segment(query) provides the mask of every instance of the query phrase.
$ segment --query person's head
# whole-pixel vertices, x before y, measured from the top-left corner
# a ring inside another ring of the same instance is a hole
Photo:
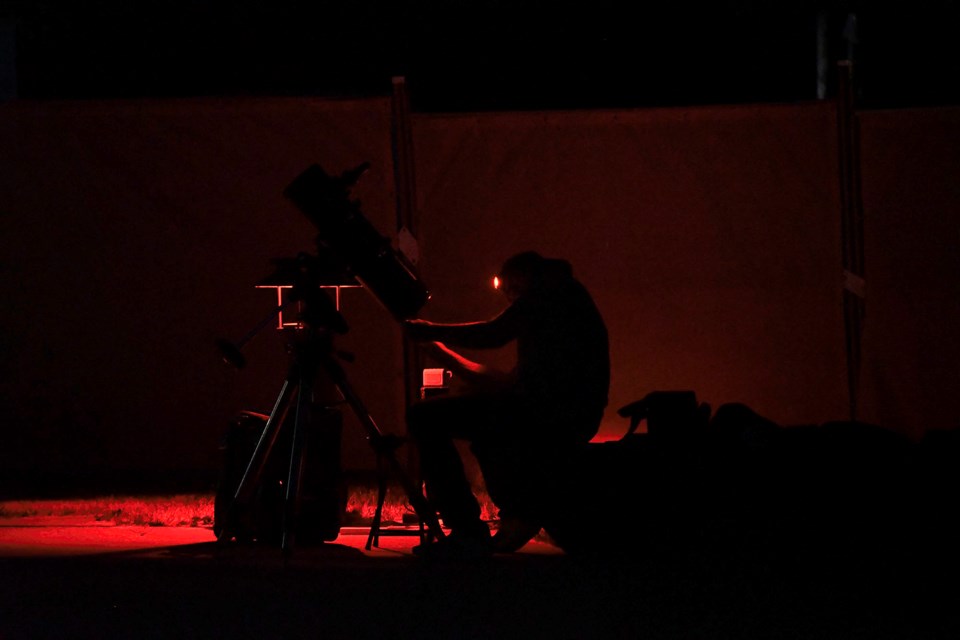
[[[498,275],[499,289],[511,302],[532,291],[563,279],[568,279],[573,276],[570,264],[564,260],[552,259],[545,258],[535,251],[526,251],[508,258],[502,266]]]

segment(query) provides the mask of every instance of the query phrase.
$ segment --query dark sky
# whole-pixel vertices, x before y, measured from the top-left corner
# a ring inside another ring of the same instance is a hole
[[[723,0],[709,4],[673,2],[660,8],[608,0],[535,2],[530,0],[386,0],[328,2],[296,0],[165,0],[4,0],[0,18],[16,31],[17,96],[28,98],[80,98],[213,95],[363,95],[389,92],[391,76],[406,75],[416,109],[429,110],[659,106],[815,99],[817,91],[817,18],[821,11],[826,27],[826,57],[830,71],[847,50],[842,31],[850,12],[856,13],[859,42],[854,50],[862,105],[878,107],[960,103],[956,68],[960,53],[960,6],[952,0],[904,3],[902,8],[883,3]]]

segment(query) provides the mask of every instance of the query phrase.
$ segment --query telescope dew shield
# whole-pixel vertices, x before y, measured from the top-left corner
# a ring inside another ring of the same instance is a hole
[[[312,223],[318,230],[317,243],[322,246],[338,261],[398,320],[416,317],[429,298],[429,292],[399,253],[394,250],[389,239],[379,233],[360,211],[358,202],[349,199],[349,189],[366,169],[366,164],[345,173],[339,178],[330,177],[317,163],[309,167],[289,184],[283,193]]]

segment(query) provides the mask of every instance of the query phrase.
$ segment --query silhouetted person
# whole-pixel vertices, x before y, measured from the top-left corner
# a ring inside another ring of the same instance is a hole
[[[507,259],[498,275],[501,291],[511,304],[491,320],[450,325],[411,319],[405,326],[410,338],[425,345],[437,360],[461,375],[473,387],[465,394],[437,397],[413,405],[408,412],[408,428],[420,451],[421,468],[428,496],[452,533],[441,544],[452,552],[516,551],[540,531],[544,491],[549,491],[549,474],[555,472],[554,465],[572,447],[588,442],[597,432],[609,397],[609,352],[606,326],[589,293],[573,275],[568,261],[545,258],[534,252],[524,252]],[[453,440],[470,441],[491,498],[499,510],[501,525],[493,544]],[[498,348],[516,340],[517,362],[508,374],[464,358],[446,345],[472,349]]]

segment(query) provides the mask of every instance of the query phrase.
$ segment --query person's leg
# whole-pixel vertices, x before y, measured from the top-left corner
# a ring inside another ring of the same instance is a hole
[[[490,442],[482,440],[473,443],[472,450],[483,474],[490,498],[497,507],[499,523],[492,542],[494,551],[507,553],[517,551],[538,534],[541,529],[539,495],[539,486],[546,481],[538,471],[540,448],[527,443],[505,442]]]
[[[521,443],[507,441],[479,438],[471,443],[471,451],[476,459],[484,479],[488,494],[502,517],[506,513],[517,514],[521,513],[533,483],[538,452],[537,447],[525,446]]]
[[[437,398],[412,405],[408,411],[407,420],[409,433],[419,448],[420,469],[426,488],[428,498],[451,531],[465,536],[489,536],[489,529],[480,517],[480,508],[464,470],[463,462],[454,441],[458,439],[471,441],[498,428],[498,416],[502,415],[504,403],[502,396],[483,394]]]
[[[478,439],[473,442],[472,449],[485,479],[490,497],[497,507],[500,524],[494,540],[495,550],[508,552],[517,550],[540,532],[542,526],[554,516],[558,510],[573,508],[569,500],[577,492],[577,478],[582,477],[580,450],[597,430],[602,412],[581,416],[571,410],[569,419],[551,421],[546,412],[519,405],[514,413],[513,437],[494,440]]]

